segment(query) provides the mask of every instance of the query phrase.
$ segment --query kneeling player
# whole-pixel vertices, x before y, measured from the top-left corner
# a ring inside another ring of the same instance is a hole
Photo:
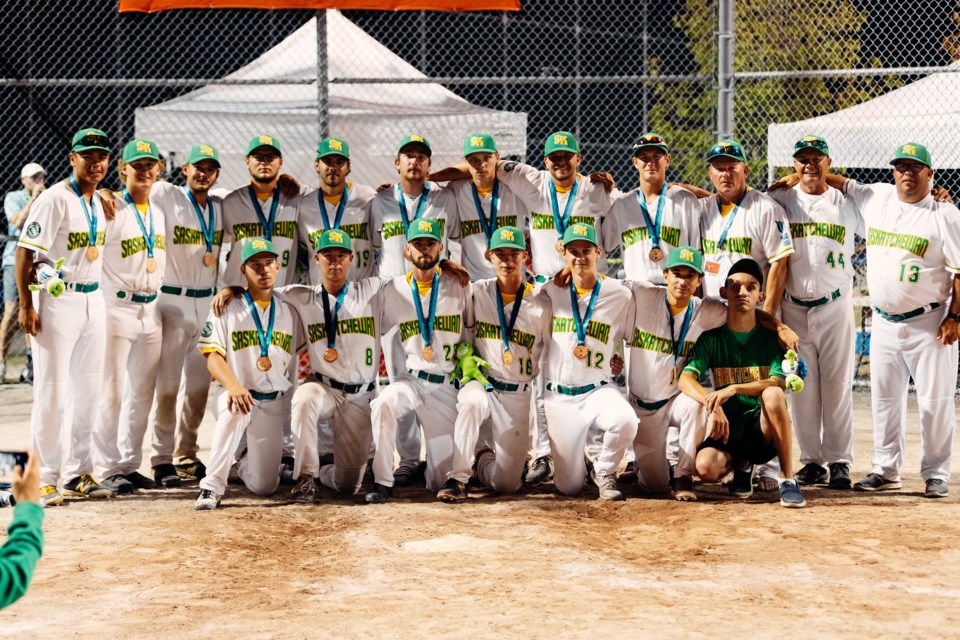
[[[254,238],[244,242],[240,271],[248,285],[241,299],[233,301],[221,317],[211,315],[202,330],[198,346],[207,358],[208,369],[217,383],[217,417],[207,474],[200,482],[200,492],[195,507],[198,511],[218,508],[225,489],[235,453],[246,431],[247,450],[237,466],[237,474],[250,491],[258,495],[269,495],[278,488],[283,444],[284,403],[278,400],[291,386],[287,373],[294,347],[294,337],[299,321],[289,305],[273,296],[273,287],[280,268],[277,251],[269,240]]]
[[[805,501],[793,475],[791,423],[784,393],[785,382],[780,363],[783,357],[776,333],[758,325],[755,310],[764,297],[762,292],[763,276],[758,263],[748,258],[734,263],[720,292],[729,305],[726,325],[705,333],[697,342],[693,357],[680,376],[680,389],[687,395],[705,405],[708,414],[707,439],[699,445],[696,460],[697,473],[703,481],[716,482],[731,471],[735,473],[730,488],[731,494],[744,499],[752,494],[753,466],[778,458],[781,471],[779,482],[781,506],[797,508],[805,506]],[[712,371],[716,391],[708,394],[698,381],[699,376],[708,369]]]

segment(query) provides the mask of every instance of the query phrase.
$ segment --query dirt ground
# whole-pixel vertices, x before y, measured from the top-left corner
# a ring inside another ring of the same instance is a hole
[[[265,500],[231,486],[220,510],[201,513],[193,511],[196,486],[101,501],[70,501],[45,513],[46,548],[28,595],[0,614],[0,638],[166,638],[199,637],[286,638],[496,638],[769,637],[931,638],[960,636],[960,485],[946,501],[922,498],[916,405],[912,399],[903,491],[878,495],[807,489],[808,509],[783,510],[773,494],[758,494],[744,502],[729,498],[721,486],[699,487],[700,502],[686,503],[629,493],[627,502],[601,503],[591,487],[578,499],[557,497],[549,484],[513,498],[477,493],[464,505],[443,505],[424,489],[399,490],[395,501],[376,507],[326,493],[320,506],[289,505],[282,494]],[[28,443],[29,389],[0,386],[0,447],[23,447]],[[857,393],[855,480],[868,470],[871,444],[869,396]],[[201,445],[209,446],[212,426],[208,418],[201,432]],[[3,509],[0,524],[5,528],[12,514]]]

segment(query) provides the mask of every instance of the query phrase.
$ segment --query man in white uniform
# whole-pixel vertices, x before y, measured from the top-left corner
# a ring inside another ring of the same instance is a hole
[[[196,510],[212,510],[218,507],[225,491],[235,453],[246,431],[246,447],[236,468],[236,474],[251,492],[261,496],[273,493],[279,486],[283,442],[284,404],[280,399],[292,386],[287,375],[288,367],[299,346],[299,320],[293,307],[272,295],[280,268],[280,254],[271,241],[261,238],[251,238],[242,243],[240,272],[247,282],[247,288],[241,299],[233,300],[220,318],[211,314],[201,332],[198,348],[207,358],[208,368],[217,383],[217,417],[207,474],[200,482],[200,492],[195,504]]]
[[[110,141],[103,131],[87,127],[73,136],[68,157],[72,171],[69,178],[50,187],[37,198],[25,222],[17,245],[16,274],[19,297],[19,323],[25,334],[33,336],[35,372],[31,428],[32,448],[39,458],[41,473],[40,506],[60,505],[64,499],[57,486],[61,473],[61,437],[66,439],[67,457],[62,470],[67,480],[62,489],[65,495],[84,497],[108,497],[112,492],[94,482],[91,452],[92,428],[98,410],[105,348],[105,312],[100,283],[103,262],[101,250],[105,242],[103,207],[96,187],[106,176],[110,153]],[[66,286],[66,293],[55,299],[40,291],[36,303],[29,288],[33,275],[35,253],[38,260],[52,265],[60,258],[65,259],[61,269]]]

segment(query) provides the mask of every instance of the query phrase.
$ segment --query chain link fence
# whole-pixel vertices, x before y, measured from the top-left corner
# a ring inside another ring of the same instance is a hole
[[[887,157],[899,143],[913,138],[930,146],[937,167],[936,183],[958,191],[960,129],[949,121],[958,118],[960,31],[956,0],[919,0],[908,5],[870,0],[733,0],[733,34],[720,30],[721,0],[524,2],[520,13],[352,12],[189,10],[151,14],[119,14],[116,0],[73,3],[5,3],[0,42],[0,110],[9,134],[0,138],[0,182],[6,192],[18,189],[21,166],[36,161],[46,168],[51,183],[66,176],[68,139],[77,128],[96,125],[113,136],[116,151],[136,133],[157,140],[174,179],[190,145],[203,141],[217,146],[225,158],[220,187],[235,187],[245,179],[242,157],[248,137],[262,132],[278,136],[284,147],[285,170],[303,182],[315,183],[311,159],[322,131],[351,141],[355,181],[373,184],[393,180],[395,145],[406,133],[422,133],[435,145],[434,168],[459,158],[463,136],[476,129],[493,130],[506,155],[541,164],[543,138],[556,129],[573,130],[581,140],[585,171],[609,170],[620,185],[631,189],[638,179],[629,161],[629,144],[638,133],[653,129],[669,139],[673,157],[668,178],[710,187],[702,155],[722,131],[732,131],[750,153],[750,184],[759,188],[788,169],[793,139],[809,132],[827,136],[837,168],[862,181],[890,181]],[[17,381],[25,367],[24,340],[18,334],[8,344],[6,380]],[[720,89],[733,89],[732,121],[717,124]],[[732,76],[725,76],[717,56],[733,41]],[[867,294],[859,263],[858,292]],[[105,186],[118,187],[113,170]]]

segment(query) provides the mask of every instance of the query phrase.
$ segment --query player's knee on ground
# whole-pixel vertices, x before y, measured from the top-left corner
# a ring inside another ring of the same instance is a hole
[[[271,495],[279,488],[279,468],[277,474],[273,477],[264,477],[244,478],[244,483],[248,490],[258,496],[262,497]]]
[[[575,496],[581,493],[584,483],[585,473],[570,473],[565,476],[555,473],[553,481],[556,489],[562,494],[568,496]]]
[[[717,482],[729,471],[726,456],[721,452],[715,449],[710,448],[706,448],[697,453],[696,462],[697,475],[705,482]]]

